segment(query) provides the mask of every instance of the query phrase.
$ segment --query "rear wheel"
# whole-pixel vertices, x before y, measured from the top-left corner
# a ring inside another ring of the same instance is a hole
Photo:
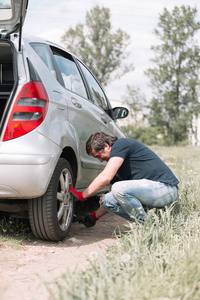
[[[70,164],[64,159],[60,158],[55,169],[52,177],[46,192],[44,195],[38,198],[29,200],[29,215],[30,225],[34,235],[38,238],[45,240],[59,241],[66,237],[70,229],[73,218],[74,206],[74,199],[71,195],[68,190],[69,186],[73,186],[74,181],[73,174]]]

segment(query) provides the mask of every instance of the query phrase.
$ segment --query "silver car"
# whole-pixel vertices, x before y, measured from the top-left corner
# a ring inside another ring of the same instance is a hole
[[[120,137],[124,137],[115,119],[126,117],[128,113],[127,109],[120,107],[113,109],[100,85],[97,80],[83,63],[75,56],[56,44],[37,38],[29,36],[22,36],[22,27],[26,12],[28,0],[5,0],[0,6],[0,116],[1,120],[0,127],[0,211],[6,211],[18,214],[28,214],[32,231],[37,238],[56,241],[63,239],[68,234],[73,218],[74,200],[68,191],[69,185],[74,186],[80,191],[87,187],[104,167],[99,161],[87,155],[85,147],[87,140],[93,132],[102,131]]]

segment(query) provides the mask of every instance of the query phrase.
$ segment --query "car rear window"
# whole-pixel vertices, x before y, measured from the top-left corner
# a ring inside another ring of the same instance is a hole
[[[54,76],[55,77],[56,77],[56,73],[55,69],[51,56],[48,46],[44,44],[40,43],[31,43],[31,45],[32,47],[42,60],[49,69]]]

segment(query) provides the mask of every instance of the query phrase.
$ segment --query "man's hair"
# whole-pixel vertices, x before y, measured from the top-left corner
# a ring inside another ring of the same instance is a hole
[[[93,134],[92,134],[86,143],[86,150],[88,155],[90,155],[93,148],[96,152],[97,152],[104,149],[104,145],[107,144],[111,147],[118,138],[110,135],[108,135],[103,132],[98,132]]]

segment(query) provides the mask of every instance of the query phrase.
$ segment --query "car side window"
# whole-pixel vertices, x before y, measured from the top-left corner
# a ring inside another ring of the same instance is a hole
[[[95,104],[100,107],[105,111],[109,109],[107,100],[105,95],[102,89],[94,77],[84,65],[79,61],[79,63],[89,86],[93,102]]]
[[[36,51],[36,52],[46,65],[54,76],[55,77],[56,77],[56,73],[53,62],[52,61],[51,55],[50,53],[47,45],[40,43],[31,43],[32,48]]]
[[[87,95],[86,90],[83,81],[76,65],[71,56],[66,53],[60,51],[56,51],[55,48],[52,48],[53,53],[54,57],[59,69],[64,83],[64,87],[69,90],[87,99]]]

